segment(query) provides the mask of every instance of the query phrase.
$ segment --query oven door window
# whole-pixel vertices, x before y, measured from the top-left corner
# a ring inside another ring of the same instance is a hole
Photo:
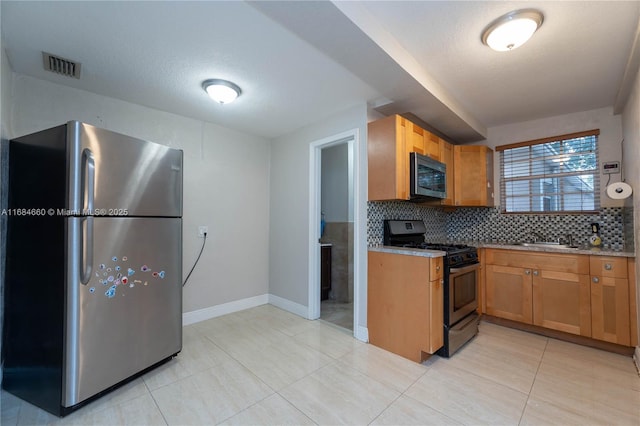
[[[455,277],[453,279],[453,312],[456,312],[476,302],[476,275],[475,270]]]

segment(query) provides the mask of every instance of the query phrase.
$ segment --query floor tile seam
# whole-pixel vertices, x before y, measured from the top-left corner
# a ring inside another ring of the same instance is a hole
[[[347,368],[351,369],[360,374],[365,376],[369,379],[386,388],[392,391],[400,394],[399,396],[403,394],[421,378],[425,375],[428,370],[421,374],[419,378],[415,379],[404,391],[398,389],[371,376],[365,372],[355,367],[352,367],[342,360],[338,359],[334,360],[335,364],[340,364]]]
[[[465,370],[459,367],[451,365],[447,365],[448,368],[453,368],[468,375],[471,374],[477,378],[491,382],[492,384],[509,390],[509,391],[516,392],[527,397],[529,395],[519,390],[513,388],[505,384],[496,381],[490,378],[478,375],[479,374],[472,372],[474,371]],[[424,374],[428,374],[429,370]]]
[[[557,409],[561,411],[568,412],[577,416],[580,417],[592,419],[593,417],[585,414],[585,413],[573,408],[573,406],[568,407],[566,406],[562,406],[552,401],[551,401],[533,396],[533,397],[528,398],[525,407],[525,412],[530,400],[534,401],[538,401],[552,406]],[[523,418],[524,416],[524,412],[518,424],[522,425]]]
[[[147,392],[119,402],[115,403],[106,402],[102,407],[98,406],[92,407],[91,404],[100,401],[100,398],[68,414],[67,417],[56,417],[55,420],[56,420],[55,424],[64,424],[64,420],[69,418],[71,416],[81,413],[81,415],[95,415],[104,412],[104,411],[116,409],[123,405],[144,397],[148,394],[148,395],[153,398],[147,387]],[[36,406],[33,407],[50,415],[48,412]],[[157,404],[156,406],[160,412],[165,422],[165,425],[168,425]],[[118,392],[117,388],[114,392]],[[18,426],[22,423],[18,422]]]
[[[321,318],[312,321],[318,321],[318,323],[340,332],[348,336],[355,338],[353,329],[348,329],[346,328],[330,322]]]
[[[222,363],[202,371],[201,372],[212,370],[232,361],[236,362],[243,368],[251,375],[261,383],[267,387],[271,392],[267,394],[262,398],[241,410],[222,420],[215,424],[219,424],[237,415],[252,406],[279,392],[277,392],[274,388],[264,381],[258,376],[249,368],[240,361],[234,358],[229,355],[231,359]],[[153,394],[156,391],[160,389],[176,383],[181,382],[195,375],[197,373],[194,373],[189,376],[180,379],[168,384],[166,384],[156,389],[152,392],[150,392],[153,399],[160,411],[167,426],[169,423],[166,419]]]
[[[264,401],[268,398],[278,393],[279,392],[275,392],[268,395],[267,395],[251,404],[237,412],[217,422],[216,421],[216,425],[221,424],[234,417],[239,415],[260,403]]]
[[[375,416],[368,424],[369,425],[370,425],[374,422],[387,410],[397,401],[405,394],[401,392],[395,399],[394,399]]]
[[[401,394],[402,394],[418,380],[425,374],[423,372],[418,379],[415,380],[408,386],[404,390],[398,389],[373,377],[366,372],[359,368],[350,365],[345,361],[341,358],[333,361],[340,364],[345,367],[353,370],[365,376],[369,379],[385,387]]]
[[[453,418],[444,412],[433,406],[424,401],[419,400],[407,394],[408,389],[400,396],[405,396],[405,397],[410,399],[413,401],[423,405],[443,416],[452,421],[453,422],[460,424],[461,426],[465,424],[463,423],[458,420]]]
[[[564,406],[557,403],[553,400],[541,398],[537,396],[533,396],[531,399],[539,401],[552,406],[560,410],[564,411],[569,412],[577,416],[585,417],[592,420],[598,420],[595,416],[590,414],[583,411],[580,411],[573,406],[568,404]],[[605,403],[601,403],[601,405],[606,407],[617,412],[625,414],[633,414],[628,412],[624,411]],[[590,402],[597,403],[600,402],[596,399]],[[610,424],[616,424],[615,422]]]
[[[224,360],[218,364],[194,371],[190,370],[185,370],[188,374],[175,380],[165,383],[153,389],[152,390],[143,375],[141,378],[150,394],[168,386],[184,381],[198,374],[206,372],[215,368],[218,368],[232,361],[235,361],[239,363],[239,361],[233,357],[223,349],[216,345],[217,347],[229,357],[229,359]],[[154,373],[152,371],[146,374]]]
[[[623,388],[627,390],[627,391],[640,392],[640,387],[635,388],[631,386],[627,385],[622,385],[620,381],[609,381],[606,375],[603,375],[603,377],[593,377],[591,381],[598,382],[598,386],[603,386],[608,385],[615,388]],[[536,374],[536,379],[539,373],[540,377],[545,376],[553,376],[553,374],[546,371],[541,371],[541,369],[553,368],[557,368],[565,371],[564,366],[552,363],[554,361],[545,360],[543,359]],[[576,381],[584,378],[584,374],[574,368],[573,370],[576,374],[576,379],[571,380],[565,379],[577,386],[584,384]],[[626,373],[622,371],[620,373]]]
[[[149,386],[145,380],[144,381],[144,377],[142,377],[142,383],[144,383],[144,387],[147,388],[147,392],[149,392],[149,397],[150,395],[151,399],[158,410],[158,411],[162,417],[162,421],[163,420],[165,425],[168,426],[169,424],[166,417],[164,415],[160,406],[153,395]]]
[[[332,355],[329,353],[323,351],[313,346],[294,336],[294,337],[291,338],[298,343],[305,346],[306,347],[318,352],[330,358],[334,361],[339,359],[348,354],[354,351],[356,349],[350,349],[346,352],[340,355],[336,356]]]
[[[169,423],[157,400],[155,398],[152,392],[147,388],[147,389],[149,392],[149,396],[152,398],[153,402],[161,416],[164,422],[164,425],[167,426],[169,425]],[[145,385],[146,387],[146,382]]]
[[[532,382],[528,392],[526,400],[524,405],[522,411],[518,424],[521,424],[525,414],[529,401],[531,398],[531,393],[535,384],[538,374],[544,359],[544,355],[547,349],[549,342],[547,338],[547,340],[541,356]]]
[[[297,406],[284,395],[280,392],[283,390],[291,386],[295,383],[297,383],[297,381],[287,386],[281,389],[282,390],[275,393],[277,394],[293,407],[300,412],[314,424],[319,426],[319,423],[314,420],[305,412],[300,408]]]
[[[328,358],[329,360],[327,363],[307,373],[302,377],[299,380],[310,375],[311,374],[335,361],[333,357],[296,339],[292,337],[287,337],[294,342],[312,350]],[[275,392],[278,391],[265,382],[252,370],[250,366],[223,348],[218,345],[214,342],[211,342],[215,345],[222,351],[229,356],[230,360],[232,360],[240,364],[244,368],[248,370],[262,382]],[[286,385],[285,387],[289,385],[298,381],[298,380]],[[223,365],[226,361],[218,365]]]

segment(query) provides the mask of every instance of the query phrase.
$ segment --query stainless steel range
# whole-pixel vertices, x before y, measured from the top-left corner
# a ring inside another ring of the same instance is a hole
[[[445,251],[446,255],[444,259],[444,347],[438,351],[438,355],[449,357],[468,341],[478,333],[478,320],[479,316],[476,312],[478,305],[478,277],[480,266],[476,248],[467,245],[430,243],[425,240],[426,228],[422,220],[384,220],[383,245]]]

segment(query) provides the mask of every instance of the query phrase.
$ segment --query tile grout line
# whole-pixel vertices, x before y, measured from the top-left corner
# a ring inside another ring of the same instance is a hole
[[[427,367],[424,373],[414,380],[403,392],[391,403],[379,414],[369,424],[373,423],[378,417],[403,396],[411,400],[423,405],[445,417],[457,423],[461,423],[439,410],[424,402],[411,397],[405,393],[427,374],[431,368],[431,365]],[[420,364],[424,365],[423,363]]]
[[[141,377],[143,383],[154,403],[162,417],[165,424],[167,426],[169,425],[169,423],[165,416],[165,415],[158,403],[150,388],[149,387],[143,377]]]
[[[428,368],[418,377],[401,392],[400,392],[398,396],[393,400],[372,419],[368,424],[370,425],[374,422],[386,411],[403,396],[410,398],[409,396],[405,395],[406,391],[419,381],[428,371],[430,367],[426,367]],[[371,377],[369,377],[365,372],[360,372],[371,379],[376,381],[386,386],[386,384],[382,383]],[[356,371],[360,371],[357,368]]]
[[[528,402],[531,396],[531,393],[535,384],[537,377],[537,375],[539,371],[545,355],[549,342],[549,338],[546,339],[546,340],[544,349],[542,353],[532,382],[529,390],[527,394],[527,398],[523,407],[521,415],[518,424],[520,425],[522,422],[525,413],[527,408]]]

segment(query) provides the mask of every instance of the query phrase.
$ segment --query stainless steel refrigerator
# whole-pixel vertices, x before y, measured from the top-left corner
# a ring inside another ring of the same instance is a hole
[[[64,125],[12,140],[9,145],[8,209],[2,212],[8,216],[2,357],[4,389],[56,415],[63,415],[177,354],[182,348],[182,187],[183,151],[114,133],[73,120]]]

